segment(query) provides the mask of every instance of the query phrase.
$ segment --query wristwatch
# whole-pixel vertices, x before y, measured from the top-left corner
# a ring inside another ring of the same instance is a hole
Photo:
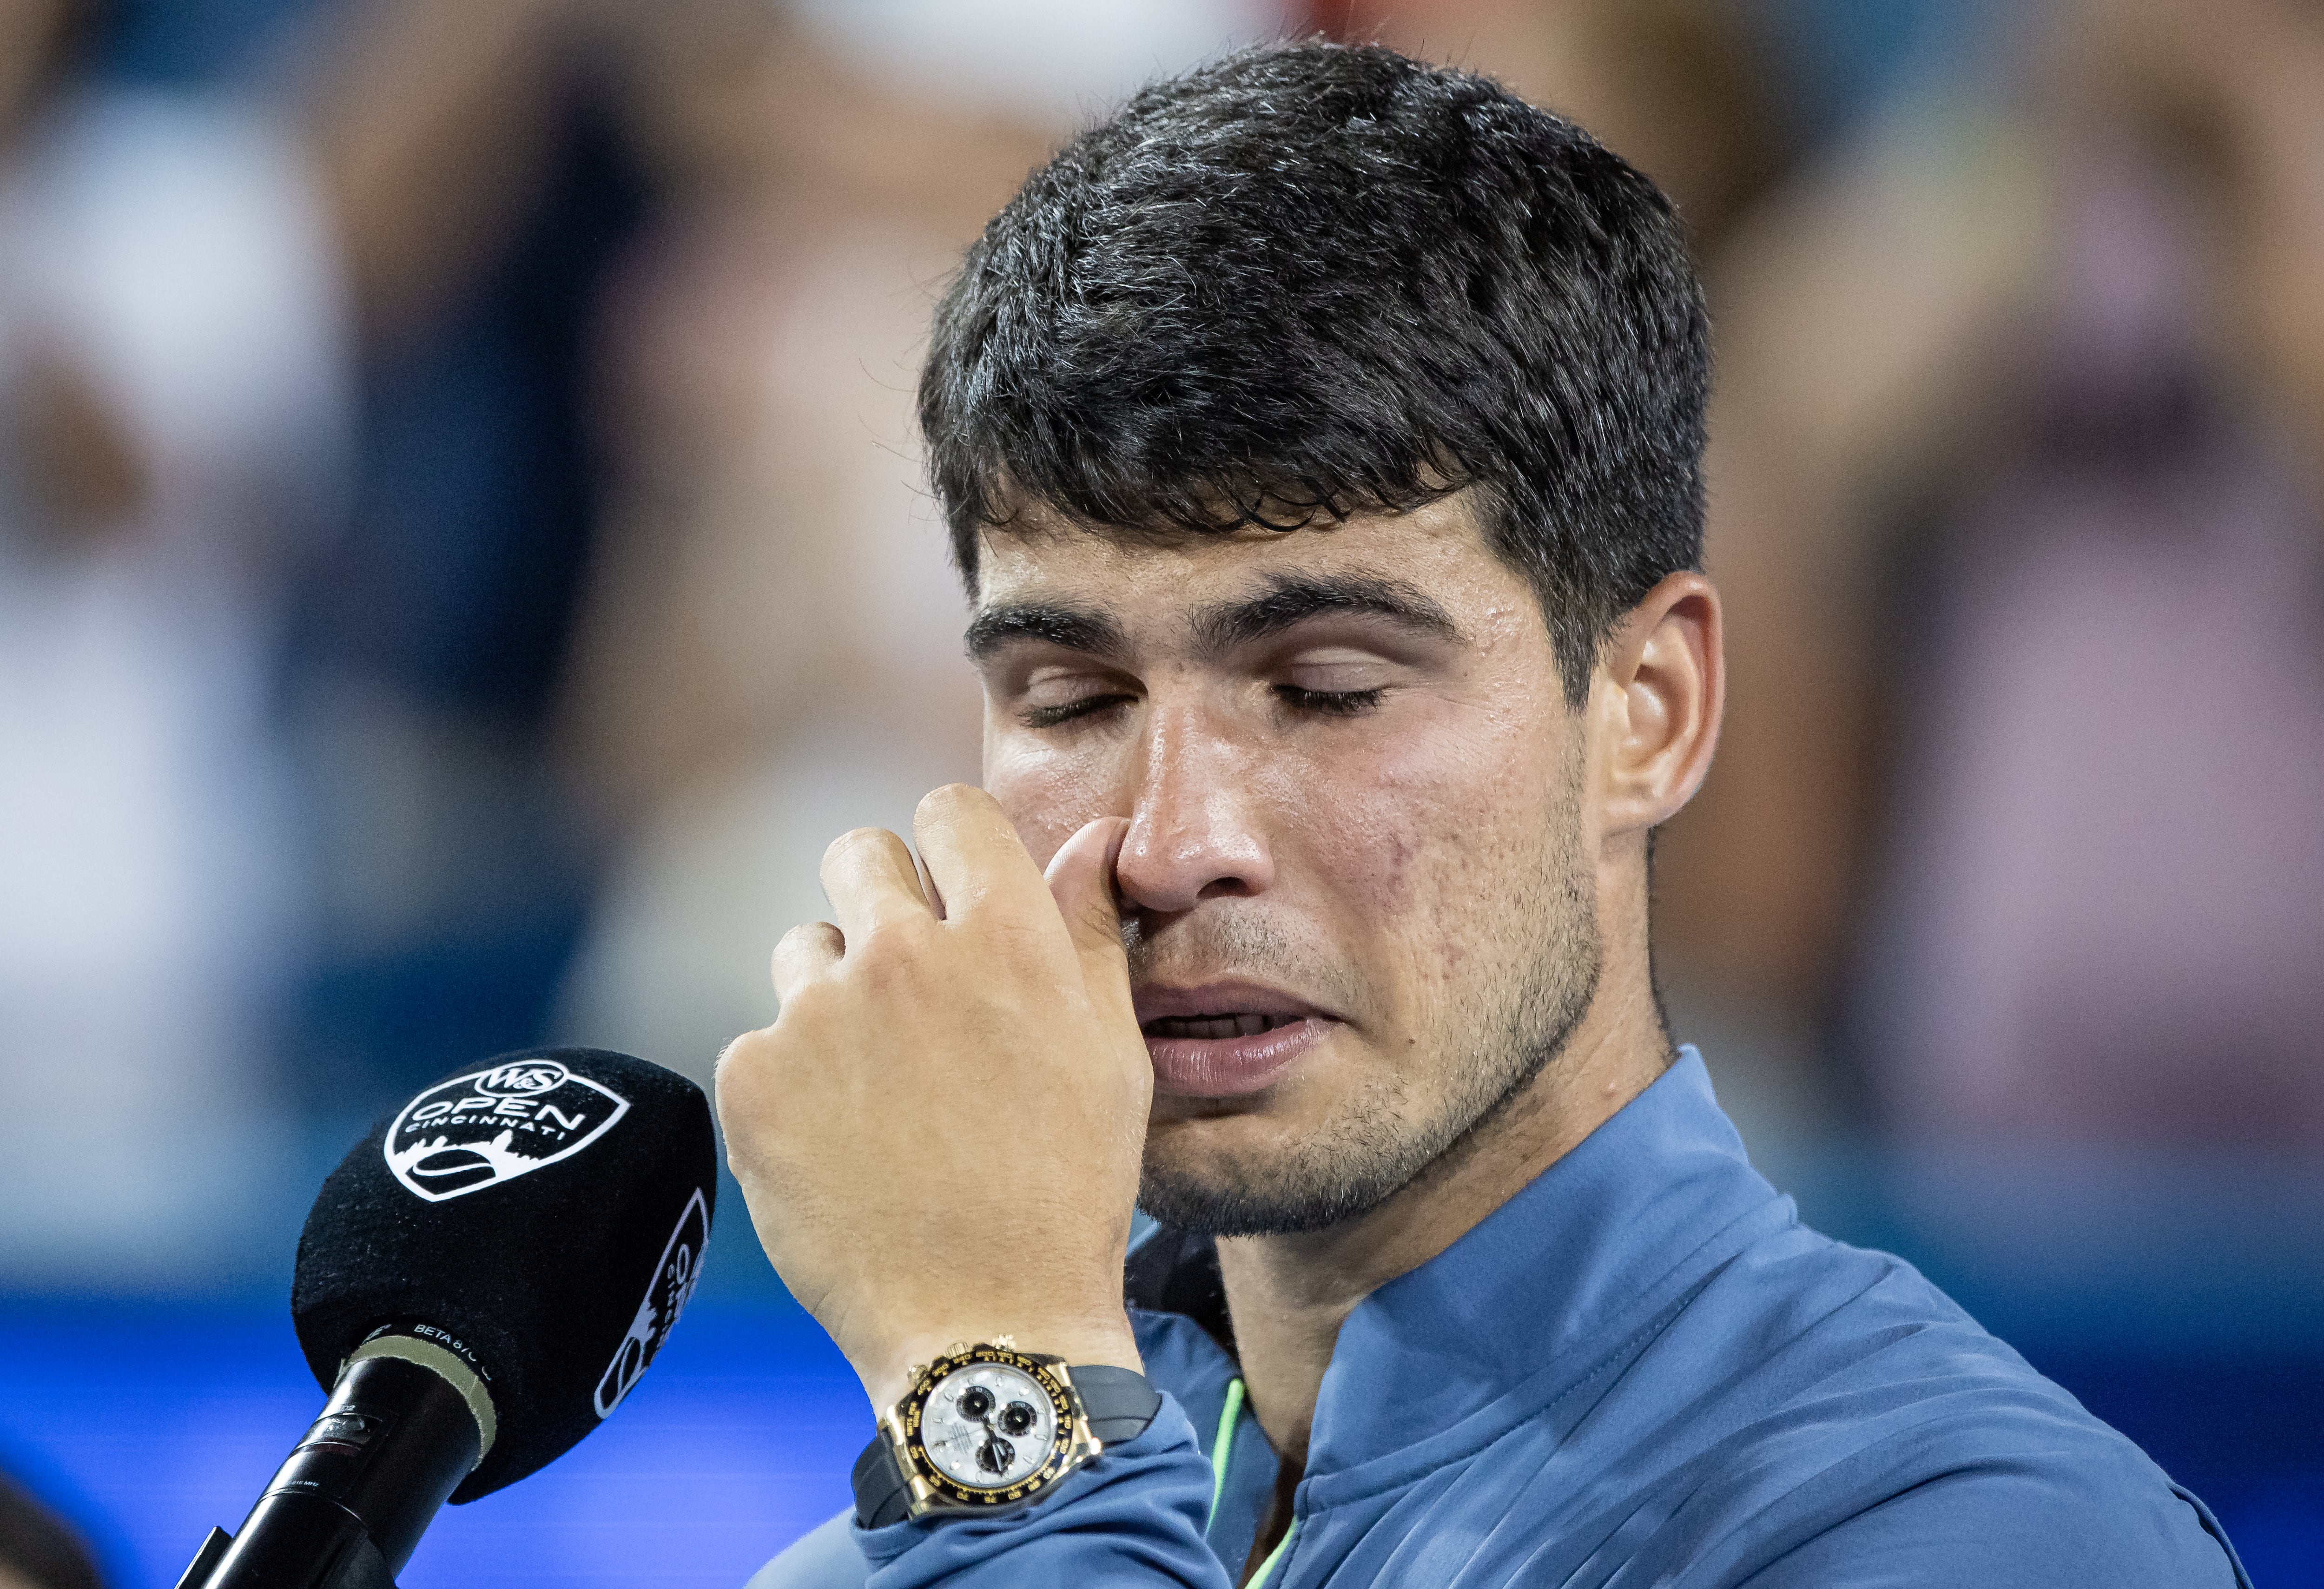
[[[954,1345],[927,1366],[914,1365],[908,1392],[881,1417],[879,1429],[853,1470],[858,1519],[865,1528],[881,1528],[904,1519],[1002,1511],[1028,1504],[1110,1446],[1133,1438],[1150,1424],[1162,1398],[1139,1372],[1106,1365],[1068,1366],[1062,1358],[1017,1351],[1009,1336],[988,1343]]]

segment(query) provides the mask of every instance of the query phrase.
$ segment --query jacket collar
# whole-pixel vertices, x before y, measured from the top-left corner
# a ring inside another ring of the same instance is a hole
[[[1717,1104],[1700,1056],[1690,1045],[1665,1074],[1583,1141],[1434,1259],[1372,1292],[1343,1325],[1320,1395],[1307,1469],[1310,1478],[1364,1465],[1505,1403],[1520,1389],[1584,1373],[1738,1246],[1741,1233],[1790,1223],[1791,1205],[1751,1169],[1738,1136]],[[1158,1228],[1134,1250],[1126,1276],[1131,1306],[1188,1316],[1231,1354],[1234,1342],[1211,1241]]]

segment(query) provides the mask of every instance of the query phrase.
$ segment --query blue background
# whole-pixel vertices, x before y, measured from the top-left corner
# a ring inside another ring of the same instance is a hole
[[[2260,1589],[2324,1589],[2324,1301],[2311,1250],[2324,1236],[2304,1182],[2221,1207],[2197,1169],[2165,1177],[2151,1166],[2115,1187],[2090,1165],[2052,1165],[2047,1176],[2083,1189],[2080,1206],[2004,1165],[1934,1178],[1894,1161],[1832,1159],[1787,1170],[1812,1222],[1845,1237],[1901,1251],[2093,1410],[2130,1435],[2219,1512]],[[848,1505],[847,1471],[872,1427],[858,1382],[821,1331],[783,1292],[760,1253],[730,1178],[700,1291],[659,1359],[613,1418],[551,1467],[495,1495],[442,1512],[399,1581],[408,1589],[479,1585],[679,1585],[733,1589],[781,1545]],[[95,1545],[114,1589],[170,1589],[212,1524],[234,1529],[322,1400],[299,1353],[287,1315],[288,1270],[263,1284],[216,1298],[0,1298],[0,1463],[69,1518]]]

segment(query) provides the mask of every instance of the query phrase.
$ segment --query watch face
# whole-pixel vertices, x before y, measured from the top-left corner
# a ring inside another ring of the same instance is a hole
[[[1038,1492],[1072,1468],[1087,1448],[1081,1437],[1078,1406],[1048,1360],[1031,1357],[1000,1344],[958,1348],[930,1364],[897,1412],[908,1478],[929,1499],[971,1507],[1009,1505]]]
[[[954,1370],[935,1385],[921,1411],[919,1437],[929,1464],[954,1483],[969,1489],[1005,1491],[1022,1484],[1046,1466],[1057,1444],[1056,1414],[1048,1390],[1028,1371],[1007,1363],[973,1362]]]

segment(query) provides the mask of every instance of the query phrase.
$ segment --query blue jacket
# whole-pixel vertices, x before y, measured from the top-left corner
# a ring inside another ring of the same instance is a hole
[[[1805,1589],[2250,1589],[2220,1529],[2203,1505],[1897,1258],[1836,1243],[1799,1224],[1794,1206],[1753,1170],[1692,1049],[1674,1067],[1586,1141],[1436,1258],[1375,1291],[1346,1320],[1323,1381],[1289,1536],[1265,1569],[1265,1589],[1388,1585]],[[751,1589],[900,1589],[918,1585],[1231,1585],[1239,1578],[1275,1483],[1276,1459],[1242,1401],[1213,1256],[1207,1243],[1157,1230],[1131,1255],[1129,1290],[1148,1377],[1167,1394],[1156,1422],[1015,1515],[861,1529],[845,1515],[816,1530],[761,1570]]]

